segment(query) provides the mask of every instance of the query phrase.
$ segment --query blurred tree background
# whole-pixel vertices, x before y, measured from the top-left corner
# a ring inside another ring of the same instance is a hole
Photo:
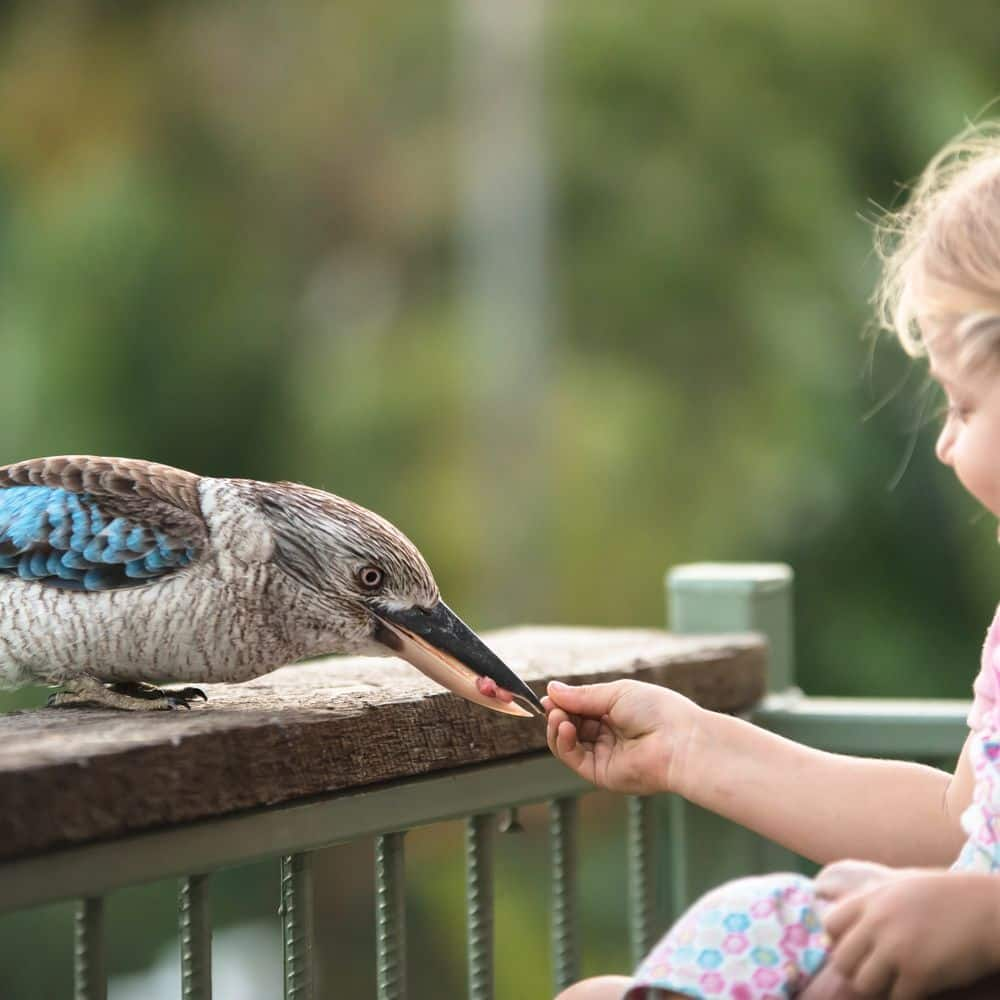
[[[996,593],[995,527],[934,461],[924,370],[870,337],[869,297],[877,274],[869,224],[946,140],[998,96],[991,3],[839,5],[773,0],[720,0],[712,5],[571,3],[473,3],[291,0],[283,4],[37,0],[0,9],[0,462],[73,452],[147,457],[207,474],[304,481],[365,503],[400,525],[425,552],[450,603],[482,629],[521,621],[653,626],[663,622],[663,571],[687,560],[789,561],[797,573],[798,677],[809,693],[966,697]],[[463,975],[460,830],[412,838],[410,903],[414,954],[434,952],[437,972],[413,972],[415,997],[458,993]],[[500,898],[499,997],[545,996],[547,985],[543,842],[530,819]],[[0,997],[70,996],[69,909],[53,906],[0,921]],[[585,877],[588,972],[627,966],[616,805],[593,797]],[[327,854],[333,897],[320,900],[322,929],[344,954],[338,996],[372,996],[370,889],[359,845]],[[114,998],[160,996],[143,972],[172,941],[172,885],[121,893],[112,907]],[[267,865],[220,879],[214,897],[219,932],[275,922],[276,874]],[[5,696],[7,708],[40,704],[44,691]],[[254,1000],[261,976],[230,995]]]

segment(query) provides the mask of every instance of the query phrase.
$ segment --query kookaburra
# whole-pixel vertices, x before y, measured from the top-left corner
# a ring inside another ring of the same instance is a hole
[[[332,494],[298,484],[204,477],[148,461],[88,456],[38,458],[0,467],[0,687],[34,683],[61,687],[50,704],[89,702],[126,709],[168,709],[204,695],[198,688],[160,689],[159,682],[240,682],[306,657],[334,653],[399,656],[462,697],[497,711],[522,716],[543,712],[538,697],[443,602],[431,571],[416,547],[394,526],[371,511]]]

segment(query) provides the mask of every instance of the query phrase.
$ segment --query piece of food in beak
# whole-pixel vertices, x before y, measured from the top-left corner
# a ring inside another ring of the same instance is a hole
[[[476,681],[477,690],[487,697],[495,698],[505,703],[510,703],[513,699],[512,693],[503,688],[498,687],[495,681],[490,678],[484,677],[478,677]]]
[[[376,637],[401,657],[441,685],[466,699],[498,712],[521,717],[545,714],[540,701],[531,689],[442,601],[431,609],[408,608],[399,610],[379,606],[373,610],[382,627]]]

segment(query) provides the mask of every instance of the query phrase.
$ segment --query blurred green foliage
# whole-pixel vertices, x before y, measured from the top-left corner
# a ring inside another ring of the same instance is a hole
[[[526,428],[522,382],[511,380],[508,406],[481,406],[482,340],[470,336],[462,283],[458,5],[388,3],[38,2],[0,8],[0,462],[70,452],[143,456],[208,474],[303,480],[375,507],[406,530],[426,553],[450,602],[482,628],[523,621],[655,626],[663,620],[662,572],[671,564],[699,560],[784,560],[797,570],[798,678],[810,693],[966,696],[985,624],[996,600],[995,529],[933,460],[923,376],[893,345],[864,338],[876,269],[868,220],[893,201],[938,147],[996,97],[994,7],[985,0],[838,5],[772,0],[721,0],[710,5],[581,1],[546,6],[542,140],[549,200],[547,309]],[[0,996],[67,996],[66,909],[6,919],[0,947]],[[440,975],[462,982],[458,849],[416,856],[412,903],[437,928]],[[545,989],[543,914],[522,904],[517,945],[501,957],[501,998]],[[157,919],[125,921],[133,932],[112,956],[117,969],[141,967],[169,934],[170,904]],[[248,913],[273,873],[227,883],[237,902],[220,904],[222,923]],[[620,879],[607,876],[590,912],[621,924]],[[513,875],[500,914],[530,894],[542,863]],[[370,991],[365,963],[344,968],[355,997]],[[66,958],[35,965],[16,959],[42,943]],[[134,917],[156,908],[139,889],[120,903]],[[512,562],[500,526],[527,522]],[[3,704],[39,703],[34,691]]]

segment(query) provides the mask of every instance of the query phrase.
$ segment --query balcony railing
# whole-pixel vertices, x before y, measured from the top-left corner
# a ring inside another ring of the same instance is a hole
[[[104,900],[114,890],[163,878],[179,877],[178,917],[183,999],[204,1000],[212,996],[210,882],[218,869],[270,857],[279,867],[285,998],[299,1000],[337,996],[318,961],[313,920],[314,850],[362,838],[375,838],[376,979],[378,1000],[402,1000],[406,995],[405,834],[408,829],[453,819],[465,819],[468,996],[473,1000],[493,998],[493,841],[499,813],[525,804],[549,802],[552,980],[556,991],[580,976],[577,882],[577,798],[591,789],[546,753],[543,724],[485,712],[441,691],[398,661],[353,659],[307,662],[238,686],[208,686],[209,702],[193,711],[137,716],[96,709],[44,710],[0,716],[0,912],[66,899],[78,899],[74,948],[75,1000],[102,1000],[106,995]],[[965,705],[957,703],[842,701],[807,698],[793,687],[790,572],[782,566],[695,566],[676,569],[668,580],[673,631],[522,627],[489,634],[488,641],[538,691],[549,678],[578,683],[632,677],[677,689],[710,709],[747,714],[778,732],[832,749],[927,758],[955,753],[962,743]],[[795,863],[772,845],[670,797],[628,800],[627,843],[630,950],[637,959],[690,896],[724,877]]]
[[[590,789],[545,751],[544,724],[486,712],[445,693],[396,660],[318,661],[290,667],[241,686],[208,686],[209,704],[192,711],[139,716],[96,709],[42,710],[0,717],[0,910],[12,910],[63,899],[79,899],[74,950],[76,1000],[105,998],[104,898],[116,889],[167,877],[180,877],[178,913],[184,1000],[211,997],[209,885],[213,871],[268,856],[280,865],[285,997],[299,999],[336,995],[317,981],[312,913],[313,850],[367,836],[376,840],[377,992],[382,1000],[406,996],[404,834],[411,827],[465,817],[469,996],[481,1000],[493,996],[492,905],[492,840],[499,811],[536,802],[550,802],[553,984],[560,989],[578,976],[576,873],[576,797]],[[679,637],[653,630],[529,628],[493,633],[487,639],[514,668],[539,688],[551,677],[574,683],[632,677],[677,688],[713,710],[747,711],[764,691],[765,647],[759,636]],[[652,938],[652,845],[649,802],[630,804],[631,926],[637,952]]]

